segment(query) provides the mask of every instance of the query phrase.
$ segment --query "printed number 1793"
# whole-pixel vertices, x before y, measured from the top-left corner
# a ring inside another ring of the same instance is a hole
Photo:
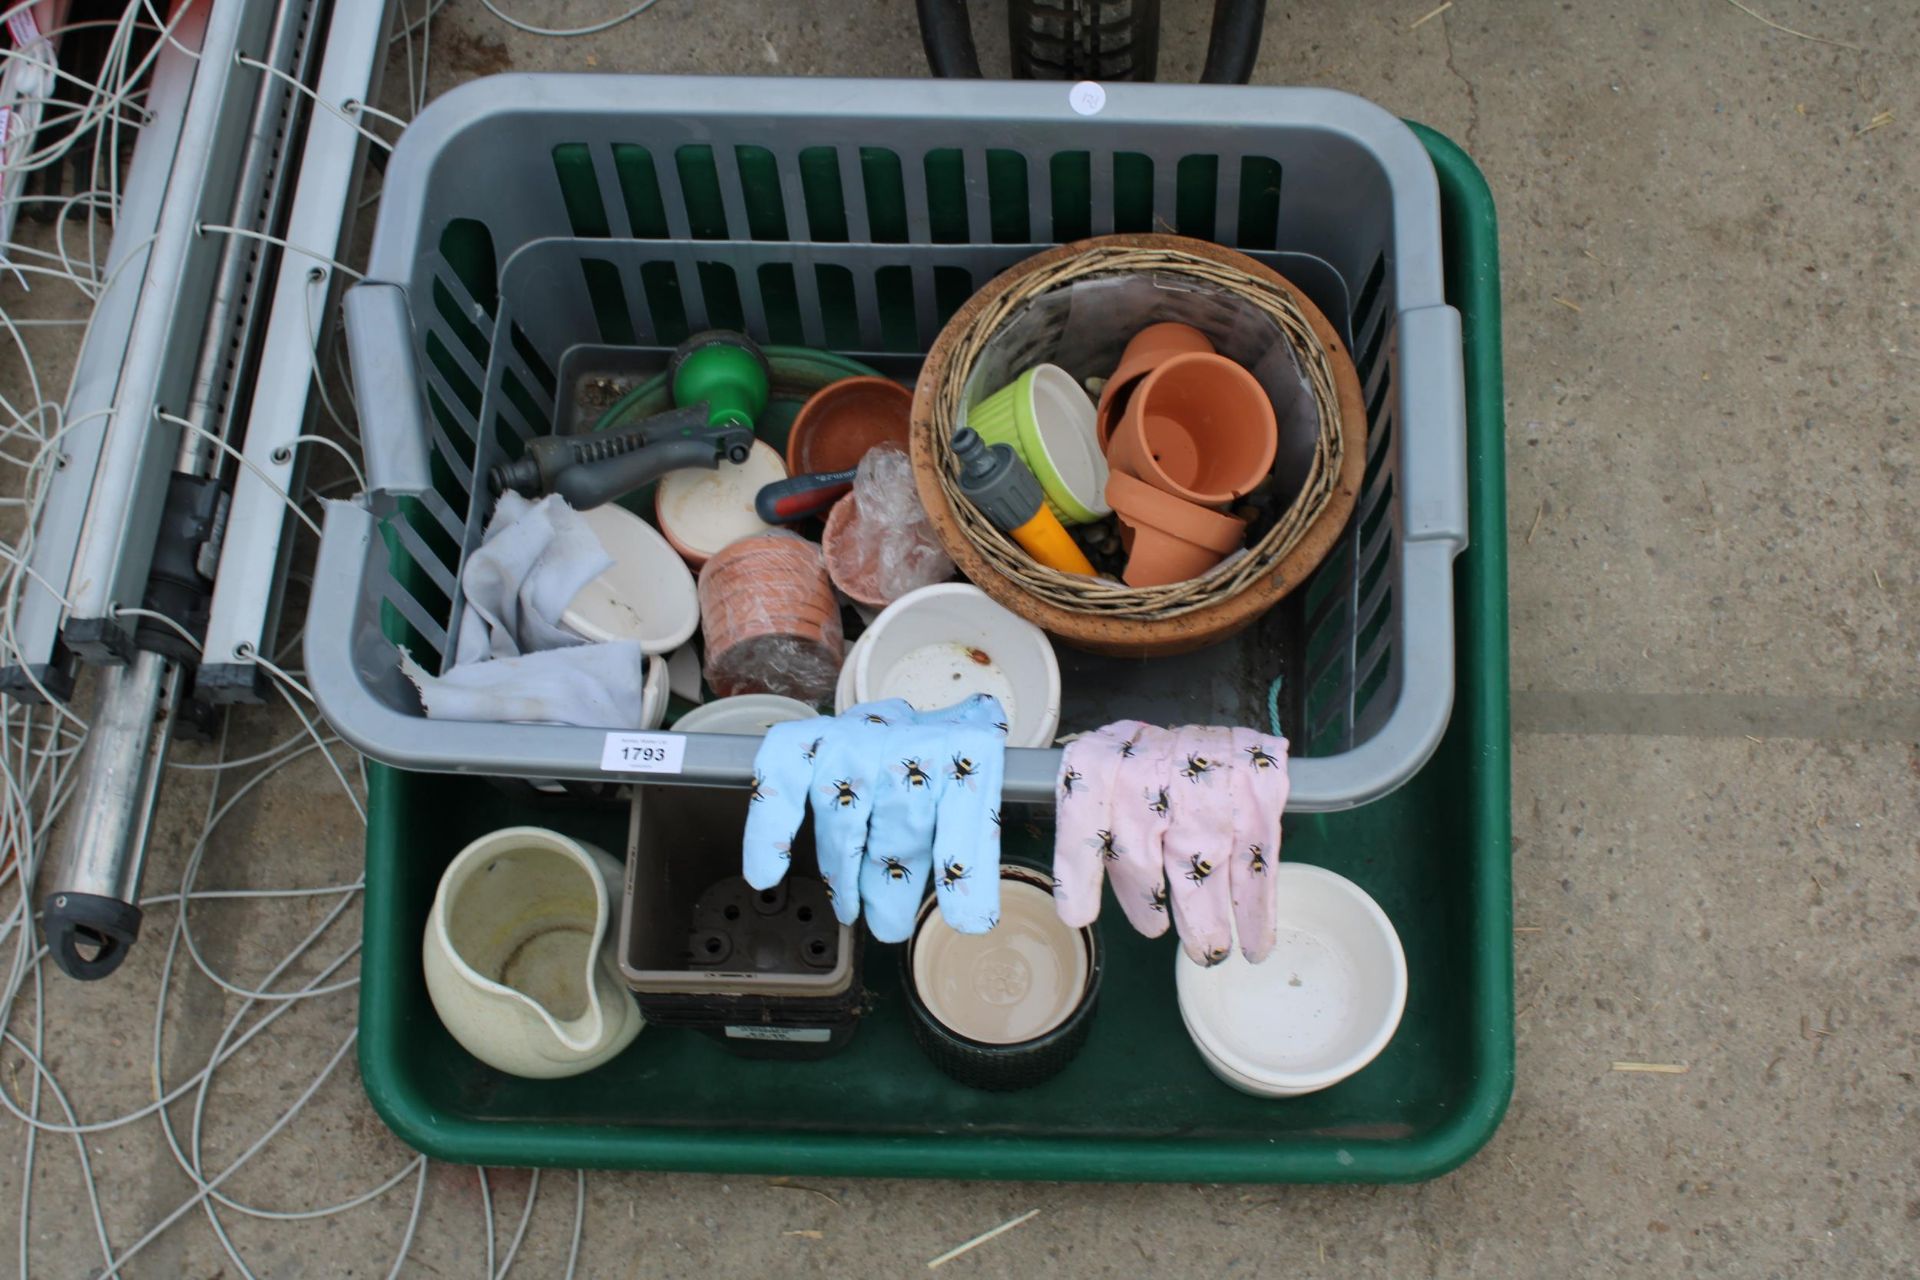
[[[601,769],[612,772],[664,773],[681,773],[683,766],[685,739],[677,735],[633,733],[608,733],[604,741]]]

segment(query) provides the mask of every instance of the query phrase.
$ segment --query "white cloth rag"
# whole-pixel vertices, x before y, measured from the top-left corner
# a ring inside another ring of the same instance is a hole
[[[428,717],[441,720],[550,723],[613,729],[648,729],[644,706],[645,653],[637,642],[604,642],[477,662],[456,667],[444,676],[432,677],[405,653],[401,655],[402,670],[418,690]]]
[[[502,494],[479,547],[469,556],[460,576],[465,602],[453,666],[445,675],[434,677],[403,651],[401,669],[418,690],[428,718],[468,721],[553,723],[606,728],[644,728],[646,656],[635,642],[591,643],[561,625],[561,616],[578,592],[613,563],[585,521],[555,494],[534,503],[512,491]]]
[[[562,627],[560,617],[577,593],[613,563],[584,519],[555,494],[534,503],[511,491],[502,494],[479,547],[469,556],[460,576],[465,602],[454,667],[490,657],[499,658],[584,644],[583,638]]]

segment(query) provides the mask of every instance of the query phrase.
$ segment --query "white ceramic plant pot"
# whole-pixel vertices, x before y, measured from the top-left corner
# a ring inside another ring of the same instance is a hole
[[[690,710],[675,723],[674,731],[684,733],[708,733],[753,736],[764,736],[771,726],[780,723],[813,718],[819,714],[813,707],[792,698],[771,694],[745,694],[716,700]]]
[[[855,665],[864,640],[864,636],[847,650],[837,682],[834,711],[836,715],[843,713],[855,704]]]
[[[1222,963],[1207,969],[1176,951],[1176,987],[1183,1023],[1206,1065],[1223,1081],[1244,1092],[1274,1098],[1294,1097],[1327,1088],[1360,1071],[1386,1047],[1398,1026],[1407,997],[1408,975],[1404,950],[1390,920],[1370,895],[1344,876],[1309,864],[1281,862],[1273,870],[1279,892],[1275,950],[1259,964],[1251,964],[1236,950]]]
[[[887,607],[861,638],[848,664],[853,669],[852,702],[900,697],[922,712],[948,706],[983,691],[999,697],[1009,718],[1008,747],[1050,747],[1060,722],[1061,678],[1056,656],[1045,631],[999,605],[970,583],[942,583],[914,590]]]
[[[698,705],[704,701],[703,679],[700,654],[694,645],[690,643],[677,648],[665,659],[670,693],[681,698],[688,703]]]
[[[496,831],[473,842],[456,857],[441,879],[423,944],[424,975],[435,1010],[455,1039],[476,1058],[505,1073],[532,1078],[568,1077],[602,1065],[631,1043],[644,1024],[638,1007],[622,983],[609,938],[611,886],[620,882],[624,869],[603,851],[541,827],[514,827]]]
[[[560,618],[563,626],[590,641],[634,641],[648,654],[666,654],[685,644],[699,625],[695,580],[676,551],[652,525],[618,505],[610,503],[578,513],[614,563],[575,594]]]
[[[643,722],[640,728],[650,730],[659,728],[664,721],[670,696],[669,665],[666,658],[649,654],[645,659],[645,674],[642,692],[642,710]]]

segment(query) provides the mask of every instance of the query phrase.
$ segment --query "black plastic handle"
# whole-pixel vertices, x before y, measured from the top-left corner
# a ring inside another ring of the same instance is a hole
[[[43,931],[54,960],[65,973],[76,980],[93,981],[108,977],[118,968],[138,936],[143,914],[140,908],[129,902],[92,894],[61,892],[50,895],[43,901]]]
[[[578,511],[595,507],[644,487],[671,471],[693,468],[716,469],[721,461],[744,461],[752,444],[751,434],[744,430],[719,434],[705,433],[648,444],[638,449],[602,460],[570,466],[555,476],[552,489]]]

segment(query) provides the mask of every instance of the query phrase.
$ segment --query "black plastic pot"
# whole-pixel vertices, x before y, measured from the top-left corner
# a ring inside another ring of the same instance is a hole
[[[862,974],[864,935],[835,921],[806,828],[794,845],[794,869],[786,880],[769,890],[754,890],[736,873],[747,802],[746,793],[715,788],[634,787],[625,892],[622,903],[617,954],[623,976],[650,1024],[701,1030],[739,1056],[804,1060],[830,1055],[848,1044],[869,1004]]]
[[[941,1023],[924,1000],[914,977],[913,958],[923,925],[937,908],[933,895],[923,903],[911,938],[902,948],[902,986],[912,1015],[911,1026],[917,1043],[938,1069],[963,1084],[983,1090],[1011,1091],[1039,1085],[1064,1069],[1081,1050],[1091,1029],[1103,975],[1105,952],[1097,927],[1091,925],[1078,931],[1087,950],[1088,972],[1081,998],[1065,1021],[1037,1038],[1012,1044],[987,1043],[964,1036]],[[1022,866],[1002,866],[1002,880],[1022,880],[1052,893],[1048,876]]]

